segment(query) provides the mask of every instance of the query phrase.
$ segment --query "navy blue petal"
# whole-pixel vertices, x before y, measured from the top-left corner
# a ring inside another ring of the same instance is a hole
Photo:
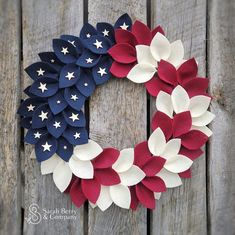
[[[71,108],[69,108],[67,107],[63,112],[64,117],[67,123],[72,126],[79,127],[85,127],[86,123],[85,117],[82,111],[78,111]]]
[[[87,39],[94,35],[98,34],[97,33],[96,29],[90,24],[89,23],[85,23],[82,28],[80,32],[80,38],[83,39]]]
[[[68,105],[65,99],[64,100],[64,96],[62,92],[57,92],[56,94],[48,99],[48,103],[53,114],[55,115],[59,113],[65,109]]]
[[[80,69],[77,65],[73,64],[67,64],[62,68],[59,79],[59,87],[62,88],[73,86],[76,83],[80,76]]]
[[[81,41],[78,37],[71,35],[61,35],[61,39],[68,41],[70,43],[76,48],[77,54],[81,54],[83,50],[83,46]]]
[[[69,160],[73,153],[73,145],[68,142],[65,138],[61,137],[56,141],[58,141],[58,145],[56,153],[65,161],[69,161]]]
[[[82,67],[87,68],[91,68],[95,66],[98,62],[101,56],[93,53],[90,51],[86,49],[85,48],[82,54],[78,59],[76,62],[76,64]]]
[[[115,43],[115,35],[113,26],[111,24],[103,22],[99,22],[101,23],[97,23],[97,30],[100,36],[101,34],[104,37],[109,39],[112,43],[112,44]]]
[[[79,145],[83,144],[88,143],[88,134],[86,128],[80,128],[68,126],[63,135],[69,142],[70,143],[74,145]]]
[[[31,85],[27,87],[22,91],[28,96],[31,97],[35,97],[35,95],[34,95],[29,91],[31,87]]]
[[[50,134],[56,138],[60,137],[66,128],[67,126],[67,124],[62,114],[58,114],[60,115],[53,116],[48,120],[47,125],[47,129]]]
[[[22,118],[21,121],[21,125],[23,128],[30,129],[32,124],[32,117],[24,117],[26,118]]]
[[[25,142],[31,144],[35,144],[47,133],[47,129],[45,128],[38,129],[34,129],[30,128],[27,132],[27,133],[24,139]]]
[[[123,15],[119,17],[114,26],[114,30],[115,29],[121,28],[121,26],[126,25],[128,26],[127,29],[128,30],[130,31],[132,26],[132,21],[130,17],[126,12],[124,15],[123,13]]]
[[[51,112],[48,105],[46,104],[42,104],[44,105],[40,105],[35,111],[33,115],[32,122],[32,128],[40,128],[45,127],[47,123],[51,116]]]

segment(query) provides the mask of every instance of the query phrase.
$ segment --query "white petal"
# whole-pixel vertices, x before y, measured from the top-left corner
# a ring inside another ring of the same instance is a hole
[[[192,118],[192,125],[197,126],[205,126],[209,124],[215,117],[215,115],[208,111],[207,111],[201,116]]]
[[[150,47],[145,45],[138,45],[136,46],[137,60],[139,64],[149,64],[155,67],[157,67],[157,62],[153,57],[150,50]]]
[[[148,143],[148,147],[151,153],[156,156],[160,156],[161,152],[162,154],[164,150],[166,145],[166,140],[164,134],[160,128],[157,128],[151,135],[149,138]]]
[[[209,137],[212,136],[213,133],[212,132],[208,127],[204,126],[200,127],[198,126],[193,126],[192,125],[191,130],[198,130],[202,132]]]
[[[172,118],[173,112],[173,108],[172,104],[171,97],[170,95],[162,91],[161,90],[158,94],[158,95],[156,99],[156,106],[157,110],[162,112],[169,116],[171,118]]]
[[[93,203],[89,201],[89,204],[93,209],[97,207],[97,204],[93,204]]]
[[[69,161],[69,165],[73,174],[80,178],[87,179],[92,179],[94,174],[94,171],[92,163],[89,161],[83,161],[79,159],[73,155],[72,156]]]
[[[78,159],[86,161],[89,160],[93,159],[99,155],[103,150],[95,141],[91,140],[89,140],[87,144],[79,145],[74,148],[74,154]]]
[[[47,160],[41,162],[41,174],[43,175],[53,173],[54,170],[60,161],[62,161],[62,159],[56,154],[55,154]]]
[[[125,209],[129,209],[130,207],[131,200],[131,196],[130,191],[128,187],[121,184],[113,186],[110,186],[110,194],[111,198],[116,205],[120,207]]]
[[[53,179],[58,189],[62,192],[64,192],[69,185],[71,181],[72,177],[72,173],[69,166],[67,162],[63,161],[60,161],[56,168],[54,169],[53,174]]]
[[[161,193],[154,192],[154,198],[158,200],[160,199],[161,195]]]
[[[167,188],[172,188],[177,187],[181,185],[182,185],[182,183],[181,179],[177,173],[174,173],[170,172],[163,168],[157,175],[158,176],[164,181]]]
[[[130,169],[124,172],[119,174],[119,176],[121,180],[121,184],[128,186],[132,186],[137,184],[146,176],[144,172],[137,166],[133,165]]]
[[[120,154],[117,160],[113,165],[112,168],[119,173],[124,172],[131,168],[132,164],[133,166],[134,158],[134,149],[132,148],[128,148],[120,151]]]
[[[99,208],[103,211],[104,211],[110,207],[112,203],[113,202],[111,198],[110,193],[109,187],[105,186],[102,186],[101,184],[101,189],[99,197],[96,203]]]
[[[163,153],[162,152],[161,157],[166,158],[164,159],[169,160],[176,156],[179,152],[181,145],[181,140],[177,138],[173,139],[172,139],[166,143],[166,146]]]
[[[189,111],[191,112],[192,117],[198,117],[205,113],[207,110],[210,104],[211,98],[206,96],[200,95],[199,96],[195,96],[191,98],[189,107]]]
[[[35,150],[33,149],[30,155],[30,159],[36,159],[36,157]]]
[[[148,81],[152,78],[156,71],[156,68],[153,66],[149,64],[136,64],[130,71],[127,76],[128,79],[135,83],[144,83]]]
[[[189,96],[188,95],[184,88],[179,85],[173,90],[173,91],[171,96],[172,100],[173,107],[175,112],[178,113],[185,112],[183,111],[188,111],[189,106],[190,102]]]
[[[160,33],[157,33],[152,40],[151,44],[150,45],[150,49],[152,54],[155,59],[155,60],[160,61],[162,59],[167,60],[169,58],[171,49],[170,46],[170,44],[168,40],[165,36]]]
[[[170,55],[168,59],[166,60],[168,61],[174,65],[175,67],[179,66],[182,62],[184,55],[184,48],[182,43],[181,40],[176,40],[178,41],[175,41],[170,45],[171,49]]]
[[[169,171],[174,173],[178,173],[183,172],[189,169],[193,163],[193,161],[185,156],[181,155],[176,155],[175,157],[165,163],[164,168]]]

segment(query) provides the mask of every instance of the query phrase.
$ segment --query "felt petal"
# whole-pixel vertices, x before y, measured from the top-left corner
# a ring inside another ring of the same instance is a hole
[[[179,153],[180,154],[185,156],[191,159],[192,160],[194,160],[201,156],[203,153],[204,152],[200,149],[192,150],[187,149],[183,147],[181,147],[181,149]]]
[[[77,178],[72,185],[69,194],[70,192],[70,196],[73,203],[78,207],[82,206],[83,204],[86,200],[86,198],[83,193],[81,188],[81,184],[80,179]]]
[[[108,23],[104,22],[100,22],[98,23],[97,23],[96,27],[99,34],[107,38],[113,43],[115,42],[114,29],[112,25]],[[106,32],[108,31],[108,32],[106,35],[105,32]]]
[[[61,35],[60,38],[67,41],[75,47],[77,54],[81,54],[82,53],[83,45],[80,38],[73,35]]]
[[[83,52],[79,58],[77,59],[76,64],[82,67],[83,68],[91,68],[95,66],[99,61],[101,57],[101,55],[96,54],[87,49],[84,49]]]
[[[157,96],[156,101],[156,106],[157,110],[162,112],[169,116],[171,118],[172,118],[173,112],[173,108],[172,104],[171,97],[170,95],[163,91],[160,91]]]
[[[129,209],[130,207],[131,200],[131,196],[130,191],[128,187],[121,184],[113,186],[110,187],[110,194],[111,198],[116,205],[120,207],[125,209]]]
[[[68,64],[64,66],[60,72],[59,81],[59,87],[62,88],[73,86],[77,82],[80,77],[80,69],[77,65],[73,64]]]
[[[110,186],[119,184],[121,182],[120,179],[120,178],[117,172],[111,168],[108,168],[104,169],[96,169],[95,172],[95,177],[101,185]]]
[[[48,98],[48,102],[50,109],[54,115],[58,114],[59,113],[65,109],[68,105],[64,97],[63,92],[57,92],[55,95]]]
[[[62,114],[57,114],[59,115],[53,116],[48,120],[47,125],[47,129],[50,134],[56,138],[60,137],[66,128],[67,126],[67,124]]]
[[[131,168],[124,172],[120,173],[119,172],[119,176],[121,180],[121,184],[128,186],[132,186],[137,184],[144,179],[145,175],[146,176],[144,172],[137,166],[133,165]]]
[[[173,126],[173,135],[174,137],[178,137],[183,134],[187,133],[191,128],[192,124],[192,120],[191,115],[189,111],[184,112],[180,113],[179,113],[174,116],[173,121],[172,128]]]
[[[195,96],[190,99],[189,111],[190,111],[193,118],[196,117],[198,117],[204,114],[209,107],[211,99],[211,98],[207,96],[199,95],[200,96]]]
[[[154,176],[162,169],[166,161],[164,158],[160,157],[151,157],[151,159],[149,159],[147,163],[142,167],[142,169],[146,175],[147,176],[149,177]]]
[[[73,145],[70,144],[65,138],[61,137],[57,140],[58,144],[57,144],[58,146],[56,152],[63,160],[67,162],[69,160],[73,153]]]
[[[139,63],[145,64],[149,64],[155,67],[157,67],[157,63],[155,59],[152,56],[150,49],[150,47],[145,45],[138,45],[134,48],[136,48],[137,58],[138,63],[141,64]]]
[[[192,176],[191,169],[189,169],[183,172],[179,173],[179,176],[182,178],[191,178]]]
[[[92,163],[95,169],[96,168],[100,169],[107,168],[112,167],[112,166],[114,163],[118,158],[120,153],[117,149],[111,148],[105,148],[102,153],[99,154],[92,162]]]
[[[80,145],[87,144],[88,142],[88,134],[86,128],[81,128],[68,126],[64,132],[63,135],[67,140],[70,144],[75,145]]]
[[[170,50],[171,50],[170,44],[168,40],[165,36],[160,33],[157,33],[152,40],[152,41],[150,45],[150,49],[152,54],[155,59],[155,60],[160,61],[162,59],[167,60],[170,54]]]
[[[137,41],[135,36],[134,36],[132,32],[126,30],[119,29],[115,30],[115,37],[117,45],[119,43],[127,43],[133,46],[134,48],[137,44]]]
[[[161,195],[161,193],[158,193],[154,192],[154,198],[158,200],[160,199]]]
[[[174,188],[179,186],[183,184],[182,183],[181,179],[178,174],[174,173],[171,172],[163,168],[157,175],[158,176],[164,181],[167,188]]]
[[[150,29],[149,30],[148,26],[137,20],[136,20],[133,25],[132,28],[132,32],[135,36],[138,42],[138,44],[149,45],[150,45],[152,37],[152,35]]]
[[[97,206],[103,211],[104,211],[110,207],[112,203],[113,202],[111,198],[110,193],[109,187],[105,186],[102,186],[101,184],[101,189],[99,197],[97,201],[96,202]]]
[[[148,142],[148,146],[151,153],[156,156],[160,156],[160,154],[164,151],[166,144],[166,140],[164,134],[160,128],[157,128],[150,136]]]
[[[95,158],[100,154],[102,153],[103,149],[94,141],[89,139],[88,143],[87,144],[79,145],[74,148],[74,155],[79,159],[84,161],[91,160]]]
[[[193,117],[192,120],[192,124],[195,126],[205,126],[209,124],[215,117],[215,115],[208,111],[207,110],[204,114],[198,117]]]
[[[32,117],[24,117],[26,118],[22,118],[20,121],[20,123],[23,128],[30,129],[32,125],[31,126],[32,122]]]
[[[131,30],[132,25],[132,21],[130,17],[126,12],[125,14],[121,15],[117,20],[114,25],[115,30],[116,29],[121,28],[121,27],[124,23],[127,27],[127,30]]]
[[[134,165],[136,165],[140,167],[141,169],[145,163],[152,157],[152,155],[148,148],[148,144],[147,141],[143,141],[145,142],[142,142],[136,145],[134,149]]]
[[[97,35],[97,31],[96,30],[92,25],[88,23],[84,23],[84,24],[80,32],[80,38],[82,39],[86,39],[92,36]]]
[[[206,136],[207,134],[207,138],[208,137],[212,136],[213,133],[212,132],[208,127],[204,126],[199,126],[201,127],[197,126],[193,126],[193,124],[191,129],[193,130],[197,130],[205,134]]]
[[[157,33],[161,33],[161,34],[165,35],[164,31],[161,26],[159,26],[155,27],[152,31],[152,37],[154,37]]]
[[[148,81],[152,78],[156,71],[156,68],[153,66],[149,64],[136,64],[130,71],[127,76],[128,79],[135,83],[144,83]]]
[[[42,139],[43,135],[47,134],[47,129],[45,128],[36,129],[30,128],[27,132],[27,133],[24,139],[25,142],[31,144],[36,144],[40,139],[41,137]]]
[[[179,139],[172,139],[168,141],[164,150],[164,151],[161,155],[161,157],[165,158],[167,161],[172,159],[179,153],[181,145],[181,140]]]
[[[92,179],[94,175],[94,171],[92,163],[89,161],[83,161],[77,158],[76,156],[72,155],[72,156],[69,161],[69,165],[71,170],[73,173],[75,175],[80,178],[85,179]]]
[[[129,44],[125,43],[115,44],[112,48],[110,48],[108,52],[116,62],[127,64],[132,63],[136,61],[136,51],[134,47]]]
[[[50,66],[58,72],[59,72],[61,68],[64,64],[57,58],[54,52],[42,52],[38,54],[40,58],[42,61],[47,63],[51,65]]]
[[[128,148],[120,151],[120,154],[117,160],[113,165],[112,168],[119,173],[124,172],[131,168],[132,164],[133,166],[134,158],[134,149],[132,148]]]
[[[71,181],[72,177],[72,173],[67,163],[63,161],[60,161],[57,165],[53,172],[53,180],[57,187],[61,192],[64,192],[69,185]]]
[[[174,41],[170,46],[171,50],[170,55],[168,59],[168,61],[176,67],[180,65],[182,63],[184,55],[184,48],[181,40],[176,40],[178,41]]]
[[[96,179],[83,179],[82,178],[81,183],[82,190],[86,198],[93,203],[97,203],[96,202],[99,196],[101,188],[101,186]]]
[[[160,127],[164,133],[167,140],[172,136],[172,120],[166,114],[159,111],[157,111],[154,115],[151,122],[151,127],[153,131],[159,127]]]
[[[78,111],[69,107],[68,107],[63,111],[63,115],[68,125],[69,124],[70,126],[77,127],[85,127],[86,123],[85,117],[82,111]]]
[[[136,210],[139,203],[139,201],[136,194],[135,187],[133,186],[134,187],[130,187],[131,197],[131,202],[130,207],[132,210]]]
[[[156,208],[155,207],[155,202],[154,193],[142,184],[138,184],[135,189],[136,189],[136,193],[137,197],[141,203],[142,204],[147,208],[152,209]]]
[[[143,179],[142,184],[150,190],[154,192],[162,192],[166,191],[166,186],[164,182],[161,178],[157,176],[152,176],[154,177],[145,177],[147,178]]]
[[[190,102],[190,101],[189,97],[187,93],[184,89],[184,88],[179,85],[173,90],[171,97],[172,101],[172,104],[175,112],[178,113],[186,111],[188,111],[189,106]]]
[[[47,160],[46,160],[40,163],[42,164],[40,166],[41,170],[41,174],[44,175],[48,174],[53,173],[54,170],[60,161],[63,161],[57,156],[59,155],[54,154],[52,157]]]
[[[195,150],[201,147],[205,144],[208,139],[208,137],[203,133],[197,130],[192,130],[187,133],[181,136],[181,142],[183,146],[191,150]]]
[[[175,157],[165,163],[164,168],[169,171],[174,173],[178,173],[183,172],[189,169],[193,163],[194,162],[190,159],[182,155],[176,155]]]
[[[132,68],[135,64],[136,63],[125,64],[119,63],[115,61],[114,61],[111,66],[110,71],[114,76],[118,78],[122,78],[127,77],[127,75]]]

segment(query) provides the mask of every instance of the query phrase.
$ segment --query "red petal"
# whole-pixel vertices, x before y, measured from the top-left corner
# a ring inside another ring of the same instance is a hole
[[[179,173],[178,173],[181,178],[191,178],[191,169],[189,169],[183,172]]]
[[[152,79],[145,83],[145,86],[149,94],[155,97],[157,96],[160,91],[163,91],[169,94],[171,94],[171,93],[173,89],[174,88],[170,85],[164,82],[158,78],[154,76]]]
[[[116,149],[112,148],[105,148],[102,153],[93,160],[92,163],[95,169],[96,168],[108,168],[112,166],[119,156],[120,152]]]
[[[146,176],[150,177],[151,176],[155,176],[163,167],[166,161],[166,160],[160,157],[152,157],[152,158],[148,160],[146,164],[143,166],[142,170],[145,172]]]
[[[183,147],[181,147],[179,154],[181,154],[191,159],[192,160],[194,160],[201,156],[204,152],[200,149],[192,150],[187,149]]]
[[[69,193],[72,186],[76,179],[79,179],[73,175],[70,183],[64,192],[65,193]]]
[[[182,84],[182,85],[189,95],[190,98],[197,95],[203,95],[205,94],[207,89],[208,89],[209,79],[205,78],[194,78],[187,81]]]
[[[192,130],[187,133],[181,136],[181,144],[186,148],[191,150],[195,150],[200,148],[201,147],[207,142],[208,138],[205,134],[197,130]]]
[[[161,26],[157,26],[156,28],[152,30],[152,37],[154,37],[158,32],[162,34],[163,35],[165,35],[164,31]]]
[[[169,84],[173,85],[174,87],[178,84],[177,79],[177,72],[175,67],[170,63],[166,61],[162,60],[161,60],[158,67],[158,74],[159,78]]]
[[[173,129],[173,135],[174,137],[178,137],[183,134],[187,133],[191,128],[192,124],[192,120],[191,116],[190,111],[186,111],[186,112],[179,113],[174,116],[173,121],[173,125],[172,123]]]
[[[86,200],[86,198],[83,193],[81,187],[81,183],[79,178],[77,178],[74,182],[72,186],[71,187],[70,192],[70,196],[73,203],[78,207],[80,207]]]
[[[151,122],[151,127],[153,131],[159,127],[161,128],[164,133],[165,136],[167,140],[172,136],[172,119],[164,113],[159,111],[157,111],[154,115]]]
[[[86,198],[90,201],[95,204],[99,196],[101,188],[100,183],[95,179],[83,179],[82,178],[81,183],[82,190]]]
[[[139,201],[136,194],[135,187],[130,187],[131,197],[131,202],[130,207],[132,210],[136,210],[139,203]]]
[[[152,39],[152,35],[150,29],[146,25],[141,22],[137,20],[136,20],[132,26],[132,32],[135,36],[138,42],[138,44],[150,45]]]
[[[108,52],[116,62],[127,64],[132,63],[136,61],[136,51],[134,47],[129,44],[125,43],[120,43],[115,45],[108,50]]]
[[[127,75],[132,68],[133,68],[136,63],[134,62],[135,63],[125,64],[119,63],[115,61],[114,61],[111,66],[110,71],[114,76],[118,78],[122,78],[127,77]]]
[[[115,185],[120,183],[120,179],[118,174],[111,168],[106,168],[108,169],[96,169],[95,172],[95,177],[100,184],[106,186],[110,186]]]
[[[150,190],[154,192],[162,192],[166,191],[166,186],[164,182],[161,178],[157,176],[152,176],[154,177],[148,177],[144,178],[141,182],[143,184]]]
[[[152,156],[152,155],[148,148],[148,144],[147,141],[143,141],[145,142],[142,142],[136,145],[134,149],[134,155],[135,157],[134,164],[140,167],[141,169],[142,167]]]
[[[188,80],[196,77],[198,71],[198,67],[196,62],[194,58],[190,59],[185,62],[180,66],[178,70],[177,69],[178,75],[179,83],[182,83],[188,81]]]
[[[137,44],[137,41],[135,36],[130,31],[121,29],[117,29],[116,31],[115,29],[115,37],[117,45],[119,43],[126,43],[131,44],[134,48]]]
[[[154,193],[143,185],[143,184],[139,183],[141,184],[136,185],[135,190],[136,188],[136,193],[137,197],[142,204],[147,208],[151,209],[155,209],[155,202]]]

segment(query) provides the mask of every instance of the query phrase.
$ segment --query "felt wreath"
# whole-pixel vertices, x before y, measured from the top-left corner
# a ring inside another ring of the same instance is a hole
[[[182,184],[181,178],[191,178],[190,168],[194,160],[204,153],[201,149],[212,133],[207,126],[215,117],[208,109],[212,98],[207,94],[208,78],[197,78],[198,66],[194,58],[185,61],[183,43],[179,40],[170,43],[164,34],[163,29],[159,26],[152,30],[140,21],[135,21],[133,25],[131,19],[126,13],[118,19],[114,25],[102,22],[97,24],[96,28],[87,23],[82,28],[79,37],[68,35],[63,35],[58,39],[53,39],[53,52],[44,52],[39,54],[41,61],[29,66],[26,71],[33,80],[32,84],[23,91],[30,97],[22,102],[18,111],[22,117],[21,122],[22,126],[28,130],[24,141],[35,146],[33,154],[40,163],[42,175],[53,173],[54,183],[61,192],[69,193],[72,201],[79,208],[87,199],[92,207],[98,206],[101,210],[106,210],[113,203],[120,207],[136,209],[139,204],[151,209],[155,208],[155,202],[166,189],[176,187]],[[152,119],[151,126],[153,131],[148,140],[138,144],[133,148],[124,149],[120,151],[114,148],[103,148],[93,140],[89,139],[86,127],[86,121],[82,109],[85,101],[94,91],[97,85],[101,85],[110,79],[111,74],[118,78],[126,78],[135,83],[144,83],[148,93],[156,98],[156,112]]]

